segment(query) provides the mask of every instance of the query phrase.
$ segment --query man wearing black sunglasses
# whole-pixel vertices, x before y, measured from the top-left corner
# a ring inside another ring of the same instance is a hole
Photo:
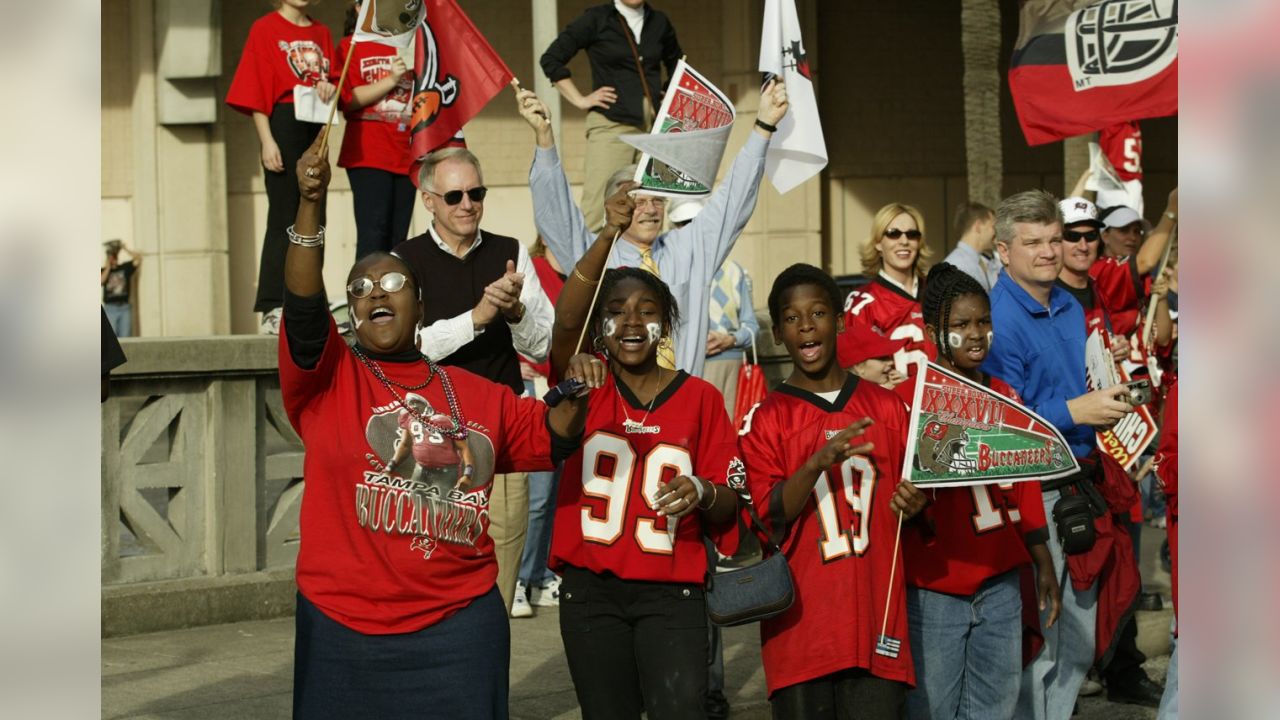
[[[419,348],[425,356],[443,365],[460,367],[490,380],[508,385],[517,396],[525,392],[517,352],[541,363],[548,355],[554,311],[540,284],[526,247],[516,239],[480,230],[486,195],[479,160],[465,148],[447,148],[426,156],[418,174],[422,203],[434,218],[426,233],[401,243],[393,252],[407,261],[420,281],[424,308],[423,326],[419,331]],[[498,587],[510,613],[527,523],[527,481],[525,473],[495,475],[489,510],[490,528],[499,565]]]
[[[1064,219],[1063,242],[1063,265],[1056,284],[1072,295],[1084,309],[1086,322],[1086,335],[1096,329],[1101,329],[1110,336],[1112,353],[1115,360],[1121,361],[1129,356],[1130,348],[1126,335],[1114,333],[1110,310],[1100,295],[1089,273],[1098,257],[1101,244],[1101,230],[1103,223],[1097,218],[1098,212],[1093,203],[1081,197],[1069,197],[1060,202]]]

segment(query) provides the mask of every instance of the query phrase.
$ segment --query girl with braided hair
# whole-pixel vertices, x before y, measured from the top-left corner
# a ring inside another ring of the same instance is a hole
[[[1029,586],[1031,562],[1035,565],[1035,593],[1030,602],[1042,609],[1052,604],[1047,625],[1055,623],[1062,598],[1046,543],[1048,536],[1040,489],[1035,481],[1010,484],[926,489],[932,500],[919,521],[903,527],[903,545],[909,627],[918,686],[907,695],[907,717],[937,720],[964,717],[1011,718],[1017,704],[1022,664],[1023,624],[1038,632],[1038,611],[1025,607],[1022,589]],[[986,292],[972,277],[954,266],[943,262],[930,270],[921,304],[926,335],[938,348],[937,364],[1016,400],[1018,396],[1007,384],[978,370],[993,341],[990,303]]]
[[[677,304],[666,284],[655,275],[635,267],[604,270],[616,234],[630,225],[635,205],[627,193],[636,183],[626,183],[606,203],[606,227],[569,274],[558,300],[552,342],[552,376],[563,377],[565,366],[558,353],[574,350],[585,334],[607,368],[601,389],[589,398],[583,446],[563,464],[548,566],[561,575],[560,628],[583,719],[639,718],[643,710],[650,719],[705,718],[708,634],[703,588],[709,562],[703,534],[715,542],[721,554],[732,555],[737,548],[736,495],[727,485],[743,487],[742,463],[737,456],[737,439],[719,391],[705,380],[657,365],[658,343],[678,325]]]

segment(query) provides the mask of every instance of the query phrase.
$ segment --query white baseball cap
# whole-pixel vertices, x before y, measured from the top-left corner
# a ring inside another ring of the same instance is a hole
[[[1132,208],[1125,206],[1116,206],[1109,209],[1104,218],[1104,226],[1108,228],[1118,228],[1125,227],[1135,222],[1140,222],[1145,230],[1149,231],[1151,227],[1150,223],[1142,217]]]
[[[683,198],[672,203],[666,214],[670,222],[674,224],[692,220],[705,206],[705,201],[700,198]]]
[[[1098,219],[1098,210],[1094,203],[1082,197],[1069,197],[1060,201],[1060,208],[1063,215],[1063,227],[1079,224],[1089,224],[1097,228],[1103,227],[1104,223]]]

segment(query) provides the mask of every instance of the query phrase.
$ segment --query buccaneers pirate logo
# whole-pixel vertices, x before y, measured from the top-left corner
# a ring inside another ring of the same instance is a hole
[[[441,110],[452,105],[457,97],[460,87],[457,78],[446,73],[442,81],[438,76],[440,69],[440,57],[435,37],[429,21],[424,20],[419,29],[418,50],[422,58],[421,64],[425,71],[415,81],[410,129],[415,134],[424,130],[435,122]]]
[[[959,426],[935,421],[927,424],[921,435],[916,460],[916,469],[939,475],[950,473],[967,474],[978,470],[977,462],[968,456],[967,449],[969,438],[968,431]]]

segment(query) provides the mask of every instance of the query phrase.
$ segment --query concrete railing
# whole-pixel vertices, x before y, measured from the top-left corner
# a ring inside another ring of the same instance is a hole
[[[293,609],[293,566],[296,559],[302,484],[302,447],[282,408],[276,365],[276,338],[236,336],[204,338],[126,339],[122,343],[129,361],[111,375],[111,397],[102,407],[102,536],[103,636],[286,614]]]
[[[302,447],[282,408],[277,371],[276,338],[249,336],[199,338],[127,339],[121,342],[129,361],[111,374],[110,398],[102,407],[102,521],[101,564],[103,636],[109,636],[285,615],[294,608],[293,570],[299,541],[298,522],[302,493]],[[772,344],[765,316],[759,349],[769,387],[779,383],[791,365],[783,349]]]

